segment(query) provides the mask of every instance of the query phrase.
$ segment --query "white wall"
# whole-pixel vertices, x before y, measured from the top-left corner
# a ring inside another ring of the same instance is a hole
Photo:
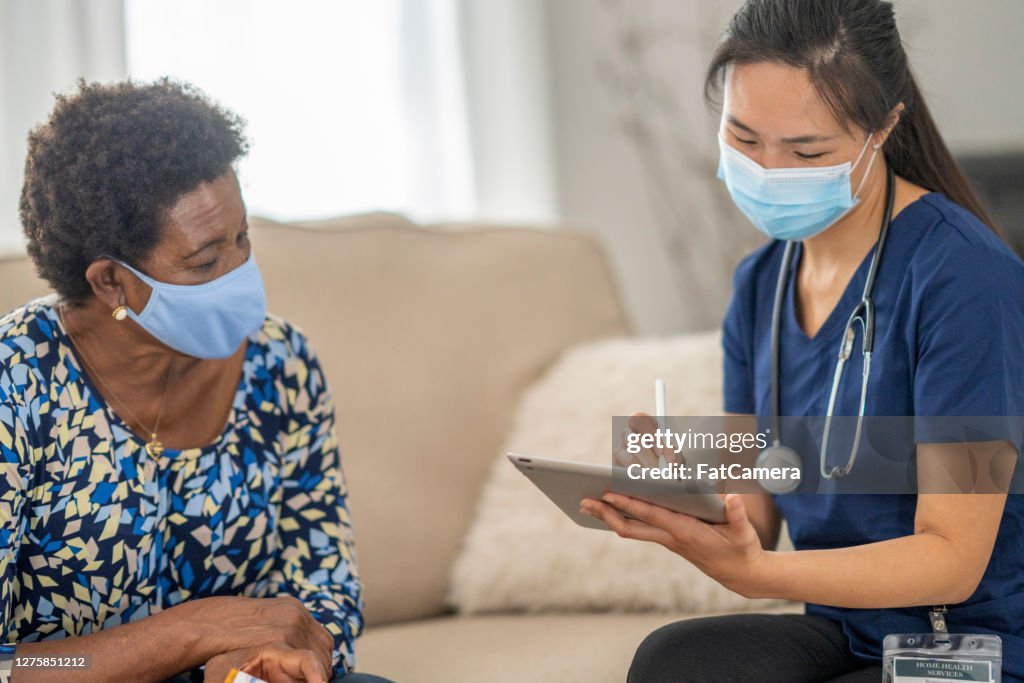
[[[1024,52],[1024,3],[1019,0],[896,0],[898,21],[904,41],[908,47],[911,63],[939,126],[954,152],[1024,151]]]
[[[500,222],[549,223],[557,219],[557,203],[551,133],[551,110],[547,85],[548,56],[546,49],[544,0],[459,0],[459,16],[466,85],[468,115],[478,218]]]
[[[678,188],[700,188],[708,204],[720,205],[726,193],[713,176],[717,152],[714,145],[715,115],[704,110],[700,88],[711,45],[742,0],[547,0],[547,30],[559,208],[562,216],[601,236],[607,246],[639,332],[654,334],[717,326],[727,300],[732,265],[751,247],[753,231],[735,211],[699,211],[673,220],[683,235],[690,229],[694,236],[668,248],[664,202],[653,192],[640,157],[623,129],[624,97],[609,90],[602,65],[622,51],[615,48],[624,13],[640,16],[641,39],[659,44],[652,62],[678,98],[675,108],[685,115],[676,123],[676,135],[691,138],[688,148],[710,160],[703,164],[680,165],[675,177]],[[1019,71],[1024,62],[1024,3],[1019,0],[897,0],[897,13],[913,66],[942,130],[956,152],[1024,149],[1024,96]],[[694,277],[695,260],[680,252],[690,251],[699,265],[710,235],[722,235],[736,246],[707,256],[717,265],[724,259],[730,263]]]

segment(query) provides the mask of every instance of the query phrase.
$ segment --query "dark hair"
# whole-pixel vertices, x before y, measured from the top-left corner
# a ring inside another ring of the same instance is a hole
[[[913,75],[895,21],[892,3],[878,0],[748,0],[733,17],[709,65],[705,83],[705,95],[710,102],[723,85],[728,65],[773,62],[806,70],[814,87],[847,131],[851,121],[868,131],[882,130],[892,109],[902,102],[906,108],[884,144],[885,158],[896,174],[931,191],[938,191],[974,214],[999,235],[999,229],[978,200],[939,133]]]
[[[242,119],[210,102],[196,87],[164,78],[148,85],[129,81],[104,85],[79,81],[77,92],[56,96],[56,105],[48,119],[29,134],[20,215],[30,254],[40,275],[62,296],[79,304],[92,294],[84,272],[92,261],[107,254],[135,264],[145,259],[159,241],[164,213],[183,195],[224,174],[247,150]]]

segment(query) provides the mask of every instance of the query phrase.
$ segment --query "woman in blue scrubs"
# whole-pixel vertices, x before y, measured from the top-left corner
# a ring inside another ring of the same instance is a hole
[[[749,0],[734,17],[711,63],[707,85],[723,92],[719,176],[750,221],[774,239],[740,263],[723,329],[726,412],[762,416],[772,415],[771,339],[775,292],[787,242],[793,245],[779,319],[778,415],[823,416],[827,412],[838,349],[850,315],[859,302],[885,218],[890,170],[894,176],[891,221],[873,289],[875,312],[874,350],[864,412],[870,416],[1024,416],[1024,266],[1000,238],[952,159],[912,77],[890,4],[876,0]],[[688,620],[657,629],[640,645],[629,674],[630,683],[689,681],[879,682],[883,640],[888,633],[928,633],[930,605],[947,605],[951,632],[999,634],[1003,643],[1003,682],[1024,680],[1024,500],[1007,494],[849,495],[751,493],[725,495],[727,525],[714,525],[613,493],[581,505],[622,536],[663,544],[730,589],[749,597],[783,598],[807,603],[806,614],[721,616]],[[851,357],[836,397],[835,415],[856,415],[860,404],[862,360],[858,348]],[[784,518],[797,551],[773,552]],[[771,187],[788,176],[799,179],[804,192]],[[1006,441],[1019,451],[1018,436],[1008,434]],[[844,464],[844,450],[831,465]]]

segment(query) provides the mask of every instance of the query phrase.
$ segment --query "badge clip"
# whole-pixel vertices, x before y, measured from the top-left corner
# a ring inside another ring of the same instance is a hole
[[[948,641],[949,633],[945,615],[948,611],[945,605],[940,607],[933,607],[929,613],[929,617],[936,642]]]

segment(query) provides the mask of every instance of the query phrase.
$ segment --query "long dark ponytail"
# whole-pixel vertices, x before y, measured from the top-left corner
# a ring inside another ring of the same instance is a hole
[[[883,130],[890,111],[902,101],[905,108],[883,147],[886,159],[896,174],[931,191],[941,192],[954,202],[967,209],[1000,235],[1000,230],[978,200],[942,138],[914,78],[896,24],[892,3],[879,0],[748,0],[731,21],[710,63],[705,83],[705,94],[711,101],[723,85],[727,67],[732,64],[773,62],[807,70],[813,85],[839,121],[847,126],[852,122],[866,130]]]

